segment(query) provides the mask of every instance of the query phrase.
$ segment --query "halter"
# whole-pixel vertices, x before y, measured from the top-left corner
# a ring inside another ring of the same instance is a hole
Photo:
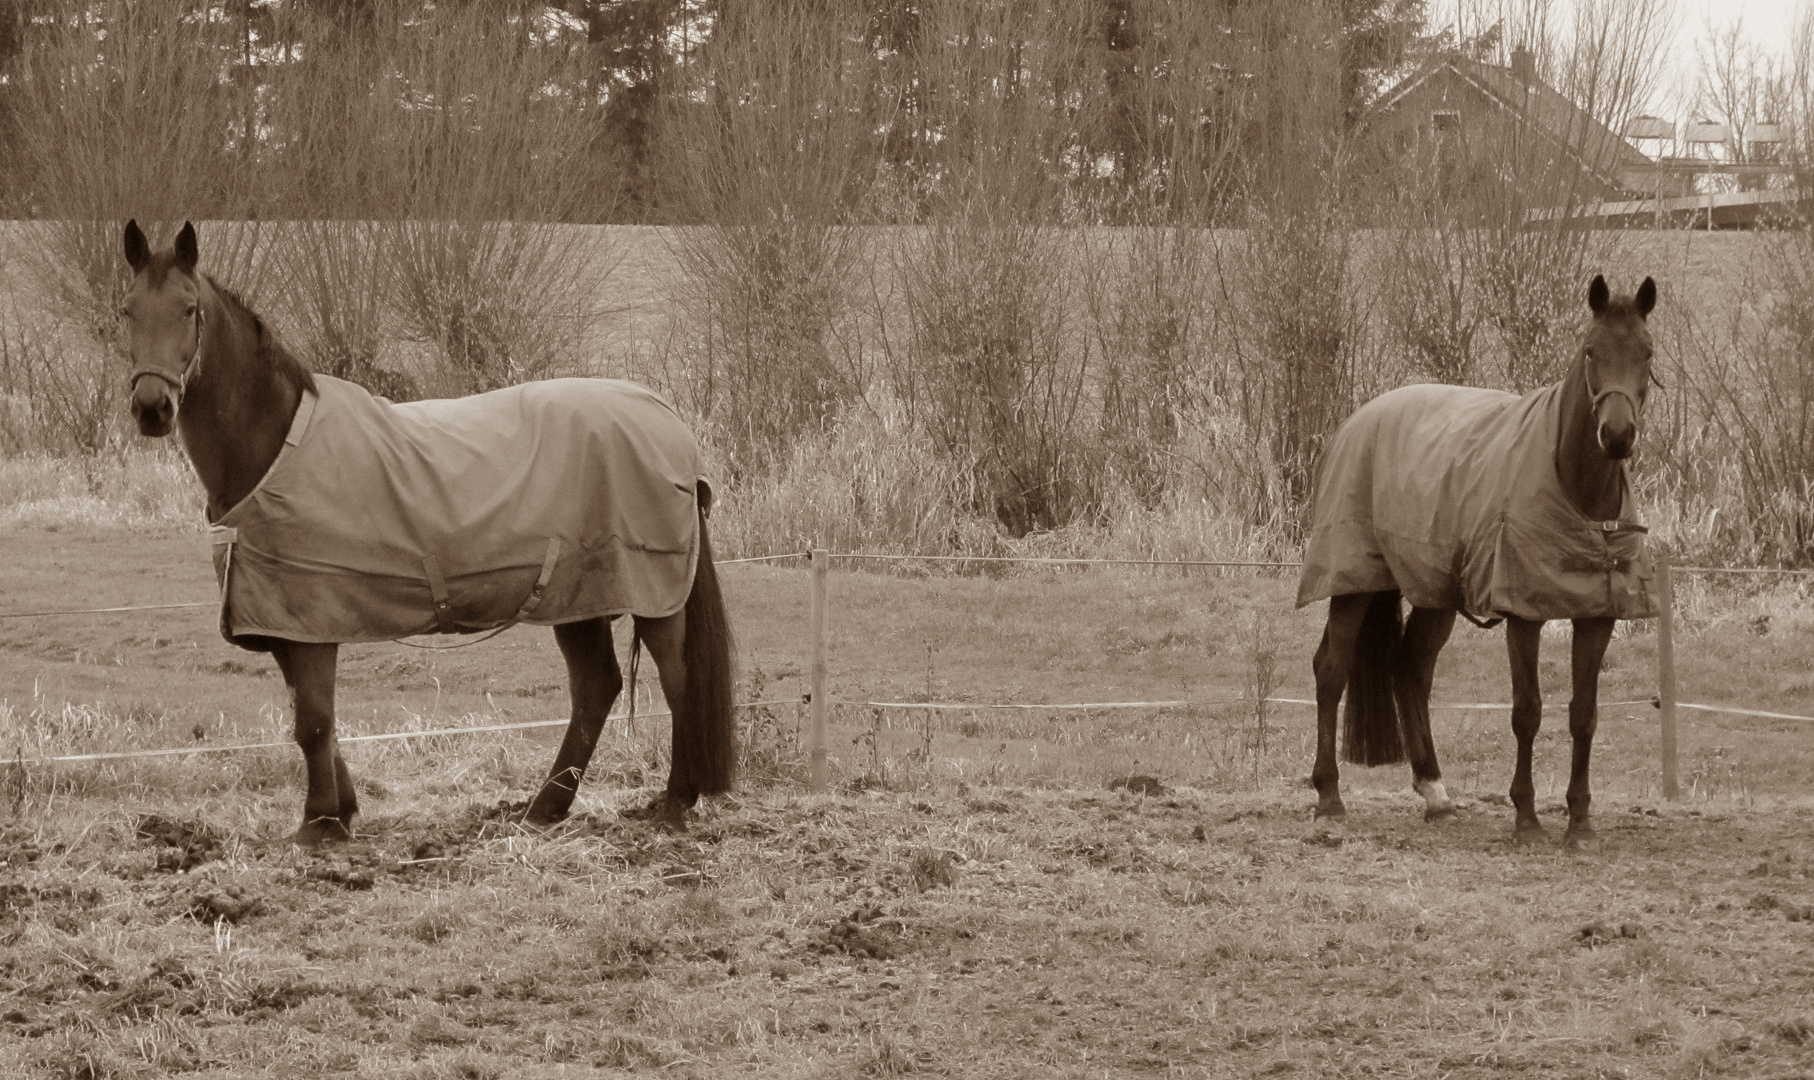
[[[179,405],[184,395],[187,383],[195,371],[201,357],[205,316],[204,308],[198,303],[195,310],[195,346],[189,359],[179,374],[173,376],[169,371],[154,365],[142,365],[132,371],[129,377],[129,389],[135,389],[139,379],[146,376],[153,376],[164,380],[174,392]]]

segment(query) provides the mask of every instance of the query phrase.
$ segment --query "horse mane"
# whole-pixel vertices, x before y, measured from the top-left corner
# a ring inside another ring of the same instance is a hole
[[[231,313],[249,320],[256,334],[258,355],[276,375],[299,393],[305,390],[311,393],[318,393],[312,372],[290,353],[275,333],[236,291],[223,285],[210,275],[203,275]]]

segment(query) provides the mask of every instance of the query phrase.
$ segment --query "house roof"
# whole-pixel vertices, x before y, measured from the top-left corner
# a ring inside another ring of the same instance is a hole
[[[1447,72],[1499,108],[1525,119],[1534,131],[1547,138],[1584,169],[1615,188],[1622,169],[1651,167],[1651,160],[1577,104],[1539,79],[1521,80],[1508,68],[1455,56],[1441,58],[1407,78],[1380,100],[1373,110],[1375,115],[1390,113],[1419,88]]]

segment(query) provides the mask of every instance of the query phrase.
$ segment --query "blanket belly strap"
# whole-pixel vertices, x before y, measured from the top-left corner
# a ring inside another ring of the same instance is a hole
[[[1570,556],[1561,560],[1560,567],[1567,572],[1588,573],[1629,573],[1631,569],[1631,559],[1619,557],[1594,558],[1581,556]]]

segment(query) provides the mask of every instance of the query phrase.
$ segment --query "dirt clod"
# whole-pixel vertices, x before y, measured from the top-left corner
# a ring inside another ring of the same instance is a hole
[[[158,869],[173,872],[186,871],[221,856],[222,838],[214,829],[199,821],[183,821],[152,814],[140,819],[135,829],[136,837],[164,846],[158,853],[156,864]]]
[[[1167,790],[1165,786],[1156,776],[1137,774],[1111,780],[1109,786],[1111,790],[1125,790],[1134,794],[1156,796],[1164,794]]]
[[[264,910],[263,898],[235,884],[217,884],[198,889],[192,896],[189,909],[192,914],[205,921],[220,919],[235,923],[260,913]]]
[[[1642,929],[1636,923],[1625,922],[1616,926],[1604,921],[1596,921],[1583,926],[1577,933],[1578,943],[1591,949],[1621,939],[1639,939],[1642,935]]]
[[[348,860],[334,859],[310,867],[303,872],[304,879],[336,884],[355,891],[372,889],[376,882],[376,874],[373,868],[366,866],[356,866]]]
[[[952,852],[921,848],[914,852],[910,859],[908,868],[910,876],[916,889],[923,891],[942,886],[947,887],[955,885],[958,879],[958,872]]]

